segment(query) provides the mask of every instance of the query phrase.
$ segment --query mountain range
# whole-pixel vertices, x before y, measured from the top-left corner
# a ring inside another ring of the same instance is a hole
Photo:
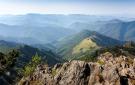
[[[45,44],[53,42],[55,42],[61,39],[79,32],[86,29],[93,31],[96,31],[106,36],[116,39],[124,41],[135,41],[135,37],[134,32],[135,28],[135,23],[134,19],[120,17],[104,16],[98,16],[75,14],[69,15],[51,14],[28,14],[24,15],[6,15],[0,16],[0,27],[1,31],[0,32],[0,36],[1,40],[11,41],[20,43],[29,44]]]
[[[55,44],[56,48],[56,52],[62,56],[69,59],[77,57],[78,58],[87,53],[88,52],[90,53],[102,47],[109,47],[119,45],[123,45],[124,43],[125,42],[121,41],[108,37],[105,36],[101,34],[94,31],[84,30],[78,33],[73,35],[61,40]]]
[[[31,60],[32,56],[34,56],[37,52],[38,55],[42,56],[43,61],[45,61],[50,65],[52,65],[58,63],[60,60],[58,56],[54,53],[49,50],[50,51],[46,50],[41,50],[37,48],[27,45],[18,43],[10,42],[2,40],[0,42],[0,52],[5,53],[7,53],[11,51],[11,50],[15,50],[15,49],[19,51],[20,53],[20,55],[17,60],[18,60],[17,65],[17,66],[22,67],[23,66]]]
[[[1,39],[8,40],[6,41],[11,41],[20,43],[31,44],[48,43],[56,40],[60,38],[62,37],[60,36],[65,36],[71,34],[72,32],[68,30],[61,27],[55,26],[35,26],[19,25],[19,26],[0,24],[0,30],[1,28],[0,34]],[[41,30],[36,30],[39,29]]]
[[[76,58],[76,56],[79,56],[91,50],[91,51],[96,50],[102,47],[106,47],[110,46],[119,45],[126,41],[135,41],[135,37],[134,33],[135,29],[135,21],[131,21],[134,19],[121,18],[117,18],[108,16],[108,17],[101,16],[83,15],[76,14],[70,15],[62,15],[45,14],[47,15],[39,14],[28,14],[24,15],[10,15],[0,16],[0,27],[1,31],[0,32],[0,36],[1,40],[23,44],[26,44],[39,50],[50,51],[50,50],[62,56],[67,58],[68,57]]]
[[[118,20],[120,21],[116,20],[118,21],[112,21],[105,23],[105,25],[101,27],[102,28],[98,31],[101,33],[105,35],[119,40],[128,41],[135,41],[135,33],[134,35],[135,29],[135,21],[125,22]]]
[[[11,79],[13,85],[21,78],[25,80],[26,77],[30,81],[24,81],[23,84],[24,85],[31,83],[35,80],[37,80],[37,84],[39,79],[46,85],[46,82],[53,83],[47,80],[55,80],[54,85],[58,82],[63,85],[63,80],[69,79],[71,83],[73,78],[75,81],[88,84],[89,80],[91,81],[92,75],[96,75],[94,78],[98,77],[99,82],[105,83],[106,78],[112,78],[111,76],[107,77],[105,75],[101,75],[101,73],[105,73],[104,69],[108,70],[107,66],[111,66],[111,71],[108,72],[112,75],[117,74],[120,78],[119,79],[123,78],[123,74],[119,74],[120,71],[127,67],[131,66],[133,69],[133,60],[135,53],[134,54],[135,48],[135,33],[134,35],[135,29],[135,23],[134,19],[124,18],[119,17],[119,18],[108,16],[105,17],[103,16],[86,15],[76,14],[68,15],[50,14],[28,14],[24,15],[8,15],[0,16],[0,67],[2,71],[0,73],[0,84],[4,84],[1,82],[10,83]],[[115,69],[114,71],[115,66],[119,66],[119,70]],[[10,66],[14,62],[16,66]],[[95,80],[92,79],[93,82],[90,82],[89,84],[93,83]],[[131,57],[126,59],[124,56]],[[5,66],[6,69],[3,69],[2,66]],[[131,78],[134,75],[129,74]],[[94,70],[94,74],[93,72],[89,70]],[[72,83],[77,85],[79,83]],[[129,77],[127,74],[126,79]],[[66,80],[67,84],[70,83]],[[12,71],[16,71],[13,74]],[[98,76],[96,74],[98,70]],[[76,78],[76,72],[78,72]],[[83,79],[77,79],[81,77]],[[17,54],[19,50],[19,55]],[[16,55],[14,58],[14,53]],[[56,65],[53,67],[54,63]],[[124,62],[124,65],[121,63]],[[95,63],[91,63],[91,61]],[[71,61],[76,60],[78,61]],[[71,79],[69,78],[74,77]],[[106,80],[109,81],[111,80]]]
[[[11,50],[14,49],[15,49],[19,50],[21,55],[18,59],[18,63],[19,66],[21,66],[25,65],[25,63],[29,62],[29,61],[33,55],[38,54],[41,56],[42,56],[43,60],[48,62],[48,64],[52,65],[56,63],[61,61],[61,59],[67,59],[65,60],[75,59],[79,59],[87,55],[95,57],[95,52],[99,49],[103,47],[107,47],[119,45],[123,45],[124,43],[125,42],[121,41],[108,37],[105,36],[99,33],[94,31],[84,30],[80,32],[72,35],[53,43],[47,44],[38,44],[28,45],[20,43],[12,42],[7,41],[3,40],[0,41],[0,52],[7,53]],[[19,65],[19,64],[22,64],[22,65]]]

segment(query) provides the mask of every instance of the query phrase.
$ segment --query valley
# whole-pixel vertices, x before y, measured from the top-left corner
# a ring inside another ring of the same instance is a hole
[[[124,79],[128,80],[128,84],[134,85],[135,80],[134,76],[135,72],[134,70],[135,46],[135,34],[134,36],[135,24],[134,19],[120,18],[112,17],[108,16],[98,16],[73,14],[69,15],[45,14],[28,14],[24,15],[18,15],[0,16],[0,77],[0,85],[65,85],[111,85],[109,84],[116,85],[123,85]],[[108,74],[105,73],[108,72]]]

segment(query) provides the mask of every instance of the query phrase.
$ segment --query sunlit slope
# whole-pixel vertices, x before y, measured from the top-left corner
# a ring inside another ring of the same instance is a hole
[[[103,35],[96,32],[87,30],[84,30],[74,35],[68,37],[58,42],[56,45],[57,48],[56,51],[59,55],[65,59],[75,59],[83,55],[90,54],[94,52],[98,49],[102,47],[107,47],[118,45],[122,45],[124,42],[119,41]]]
[[[98,48],[98,45],[89,38],[85,38],[87,39],[82,40],[79,44],[74,47],[73,50],[72,54],[83,53],[87,51],[92,50]]]

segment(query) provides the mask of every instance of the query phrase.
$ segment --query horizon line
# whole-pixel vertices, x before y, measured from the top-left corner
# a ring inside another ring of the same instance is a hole
[[[71,15],[80,15],[93,16],[109,16],[122,17],[135,17],[134,15],[130,14],[123,15],[121,14],[94,14],[80,13],[38,13],[34,12],[32,13],[26,13],[12,14],[8,14],[10,13],[4,14],[0,14],[0,16],[7,16],[5,15],[9,16],[7,15],[11,16],[9,15],[13,16],[11,15],[16,16],[17,16],[21,15],[19,16],[24,15],[31,15],[29,14],[33,15],[31,14],[35,15],[33,14],[37,15],[35,14],[40,15],[68,15],[66,16]]]

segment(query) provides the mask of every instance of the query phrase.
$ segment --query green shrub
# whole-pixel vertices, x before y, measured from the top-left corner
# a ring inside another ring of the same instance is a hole
[[[36,55],[32,57],[32,63],[37,64],[39,64],[41,61],[41,56],[39,56],[36,52]]]
[[[41,63],[41,57],[36,53],[37,54],[33,56],[31,61],[26,65],[22,71],[24,76],[27,76],[34,72],[35,68],[36,70],[37,65]]]
[[[33,72],[36,67],[28,65],[26,67],[25,65],[24,72],[24,76],[28,76],[29,75]]]

